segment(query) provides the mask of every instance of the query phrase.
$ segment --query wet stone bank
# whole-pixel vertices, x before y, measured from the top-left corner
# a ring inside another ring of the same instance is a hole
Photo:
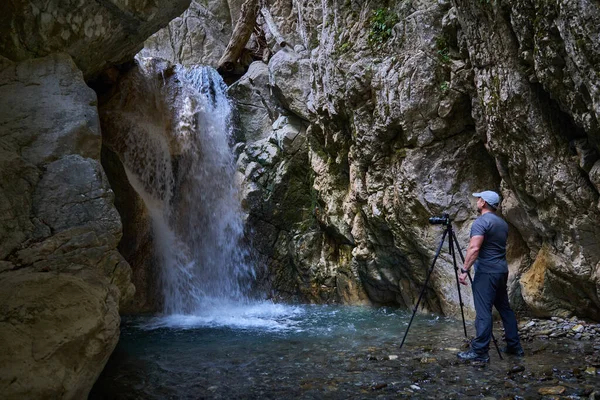
[[[406,311],[330,306],[287,306],[277,315],[240,316],[251,323],[237,325],[212,318],[203,320],[187,319],[174,324],[151,318],[138,317],[125,319],[120,343],[91,394],[90,399],[159,399],[166,398],[189,399],[288,399],[392,399],[396,398],[449,399],[477,398],[494,399],[600,399],[600,337],[596,334],[588,340],[576,340],[567,336],[553,337],[528,334],[548,322],[538,320],[522,321],[523,345],[527,355],[524,359],[505,355],[502,361],[492,346],[490,364],[460,363],[455,354],[469,345],[463,334],[462,322],[435,316],[416,316],[403,349],[399,346],[410,316]],[[502,338],[501,325],[495,325],[495,337]],[[468,334],[475,332],[472,324],[467,324]],[[564,322],[548,321],[559,326]]]

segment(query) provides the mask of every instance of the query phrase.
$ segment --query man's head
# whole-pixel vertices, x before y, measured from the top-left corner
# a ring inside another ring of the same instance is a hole
[[[488,209],[490,211],[495,212],[499,205],[500,201],[500,196],[496,192],[492,191],[485,191],[477,193],[473,193],[473,196],[478,198],[477,205],[477,209],[480,214],[484,209]]]

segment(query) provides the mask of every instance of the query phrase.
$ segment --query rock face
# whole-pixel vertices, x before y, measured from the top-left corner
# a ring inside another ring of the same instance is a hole
[[[598,40],[600,17],[600,6],[593,1],[552,3],[535,1],[491,5],[464,1],[455,1],[460,26],[459,35],[471,61],[474,78],[473,108],[478,130],[485,133],[489,152],[493,156],[501,177],[506,218],[518,229],[526,243],[533,263],[520,281],[524,299],[534,312],[541,315],[567,315],[573,313],[600,320],[600,218],[598,198],[599,189],[592,171],[598,160],[600,102],[598,62],[600,55]]]
[[[443,19],[452,13],[450,4],[404,5],[379,11],[397,22],[390,37],[376,45],[368,28],[373,24],[373,9],[353,2],[351,7],[337,8],[332,4],[308,4],[302,9],[298,26],[288,25],[280,18],[285,37],[300,38],[294,49],[283,49],[274,55],[267,66],[253,64],[245,77],[231,88],[243,121],[242,133],[248,140],[238,163],[246,184],[250,226],[263,237],[269,237],[270,251],[261,243],[261,253],[268,256],[275,287],[283,297],[299,292],[304,300],[352,303],[368,302],[413,306],[442,234],[441,228],[428,226],[427,217],[447,211],[453,215],[459,236],[465,243],[473,213],[468,194],[482,187],[498,187],[499,179],[494,163],[485,150],[484,137],[475,131],[469,95],[471,75],[465,62],[440,56],[438,48],[445,42]],[[437,264],[424,308],[451,314],[458,312],[458,298],[451,260],[446,252]],[[298,165],[309,165],[295,174],[282,174],[299,157]],[[305,195],[293,199],[275,194],[290,188]],[[300,150],[287,151],[280,137],[286,138]],[[252,111],[257,117],[252,124]],[[317,29],[321,21],[328,21]]]
[[[112,64],[119,64],[130,60],[142,47],[143,42],[152,34],[178,16],[189,6],[191,0],[138,0],[134,1],[122,0],[94,1],[74,0],[58,2],[32,1],[15,0],[5,4],[0,19],[0,55],[14,61],[44,56],[57,52],[68,52],[87,78],[93,77]]]
[[[442,229],[427,224],[428,216],[449,212],[461,243],[466,247],[471,223],[476,216],[470,193],[487,188],[499,191],[503,197],[501,213],[510,224],[509,257],[511,297],[514,305],[541,316],[574,314],[600,320],[599,159],[599,8],[596,2],[468,1],[349,2],[309,1],[296,4],[276,0],[269,5],[274,18],[290,46],[275,53],[268,64],[255,63],[229,91],[237,103],[240,121],[238,165],[248,213],[248,226],[269,269],[270,284],[283,296],[319,301],[371,302],[413,305],[440,238]],[[451,314],[458,313],[458,296],[450,258],[444,251],[431,279],[425,308]],[[230,14],[235,15],[240,6],[230,2]],[[468,294],[465,303],[472,304]]]
[[[218,61],[226,48],[232,30],[228,3],[224,0],[206,2],[192,1],[189,8],[179,17],[170,22],[168,26],[150,37],[145,43],[140,55],[144,57],[162,58],[174,64],[201,64],[216,67]]]
[[[119,304],[124,304],[132,297],[135,289],[130,281],[130,267],[116,249],[121,237],[121,222],[113,203],[113,194],[99,162],[101,141],[95,93],[85,85],[82,75],[68,55],[62,54],[17,63],[3,62],[0,77],[0,219],[0,295],[2,299],[0,326],[1,359],[0,388],[5,398],[82,398],[86,396],[117,342],[119,334]]]

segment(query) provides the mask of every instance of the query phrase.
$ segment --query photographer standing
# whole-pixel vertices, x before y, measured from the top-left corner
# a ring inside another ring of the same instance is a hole
[[[471,228],[470,241],[467,251],[464,266],[459,277],[460,284],[466,285],[468,271],[474,264],[476,273],[473,282],[473,292],[476,314],[475,325],[477,337],[471,342],[471,350],[458,353],[458,358],[464,360],[489,362],[488,350],[492,332],[492,306],[496,307],[502,319],[507,345],[502,351],[519,356],[525,355],[520,343],[515,315],[509,304],[507,291],[508,265],[506,258],[506,249],[508,234],[508,225],[502,218],[496,215],[500,200],[499,195],[491,190],[473,194],[477,199],[477,210],[481,214],[473,224]]]

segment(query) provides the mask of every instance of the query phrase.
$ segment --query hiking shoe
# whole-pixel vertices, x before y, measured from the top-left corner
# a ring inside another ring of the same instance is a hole
[[[458,352],[457,356],[460,360],[467,361],[489,362],[489,355],[486,353],[477,353],[471,349],[471,350],[463,352]]]
[[[510,347],[506,346],[502,348],[501,347],[500,351],[507,354],[512,355],[514,355],[518,357],[523,357],[525,354],[523,349],[521,346],[515,347]]]

